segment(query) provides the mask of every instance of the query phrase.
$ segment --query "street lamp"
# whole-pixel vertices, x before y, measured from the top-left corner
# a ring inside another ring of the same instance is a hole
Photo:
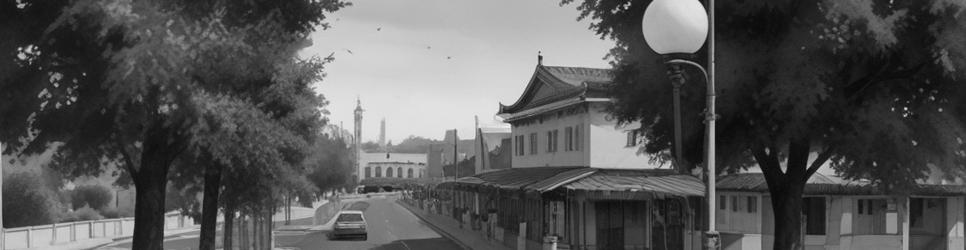
[[[707,154],[706,158],[708,186],[708,230],[706,234],[706,246],[710,249],[717,249],[719,236],[715,228],[716,181],[715,156],[715,99],[714,70],[714,26],[709,24],[709,18],[714,21],[714,0],[709,0],[710,12],[706,11],[703,5],[697,0],[653,0],[645,11],[642,22],[642,29],[645,41],[655,52],[665,56],[665,62],[669,68],[668,75],[674,85],[676,164],[681,160],[680,140],[679,93],[679,88],[686,81],[681,66],[685,65],[692,66],[700,70],[707,83],[707,104],[705,116],[707,147]],[[698,51],[703,45],[710,35],[708,64],[710,72],[706,71],[701,65],[687,59],[689,55]]]

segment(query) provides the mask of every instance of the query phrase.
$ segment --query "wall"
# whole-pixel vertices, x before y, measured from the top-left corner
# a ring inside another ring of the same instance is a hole
[[[134,218],[120,218],[118,219],[110,219],[90,221],[84,221],[4,229],[3,239],[3,245],[0,249],[21,249],[63,245],[68,243],[90,239],[103,238],[111,239],[133,235],[134,225]],[[195,226],[195,222],[189,217],[183,216],[177,212],[165,213],[165,229],[175,229]]]
[[[361,153],[360,160],[357,171],[357,175],[359,180],[365,179],[365,169],[369,164],[371,162],[384,162],[424,164],[425,167],[429,156],[426,154],[398,153],[381,153]],[[385,177],[385,167],[382,167],[382,176]],[[372,168],[372,176],[375,176],[374,168]]]
[[[626,147],[627,135],[627,131],[635,128],[640,125],[632,124],[628,126],[616,127],[616,120],[609,119],[607,112],[604,109],[604,104],[594,103],[590,108],[588,117],[590,125],[586,126],[589,137],[589,143],[588,147],[591,167],[602,168],[658,168],[659,165],[649,163],[650,157],[642,154],[638,154],[639,146]],[[665,168],[671,168],[668,164]]]
[[[420,178],[426,169],[426,165],[421,163],[411,163],[389,162],[369,162],[366,167],[370,169],[372,176],[369,177],[375,177],[375,170],[377,166],[381,171],[381,177],[387,177],[387,169],[392,169],[392,178],[410,178],[408,175],[409,171],[412,170],[412,178]],[[365,172],[366,172],[364,168],[360,179],[366,179]],[[398,176],[399,170],[401,168],[403,176]]]
[[[946,213],[947,213],[945,226],[947,234],[947,249],[962,249],[966,248],[964,244],[964,204],[964,197],[953,197],[947,199],[946,206],[947,206]]]
[[[549,112],[526,122],[514,122],[511,134],[513,149],[512,164],[514,168],[527,167],[562,166],[589,166],[590,162],[588,158],[589,153],[588,140],[588,114],[578,108],[574,112],[558,111]],[[565,145],[565,127],[576,127],[578,124],[585,129],[580,134],[582,144],[577,151],[566,151]],[[547,132],[558,129],[556,152],[548,152]],[[520,135],[524,136],[524,155],[517,155],[517,144],[514,138]],[[531,154],[530,133],[537,133],[537,154]]]

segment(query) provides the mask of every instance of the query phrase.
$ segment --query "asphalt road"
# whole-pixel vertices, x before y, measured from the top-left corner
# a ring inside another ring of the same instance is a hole
[[[327,232],[308,232],[277,236],[277,245],[280,247],[296,249],[369,249],[390,250],[429,249],[436,250],[461,249],[457,244],[439,234],[410,212],[396,203],[394,198],[371,198],[352,205],[349,209],[363,210],[368,224],[368,240],[364,241],[360,239],[330,239]]]
[[[348,209],[359,210],[363,211],[368,224],[368,239],[364,241],[358,238],[332,239],[328,237],[328,231],[276,231],[276,244],[278,248],[306,250],[311,249],[345,249],[349,250],[362,249],[393,250],[408,250],[425,249],[438,250],[461,249],[457,244],[439,234],[410,212],[395,202],[395,198],[387,198],[378,197],[355,202]],[[164,250],[187,250],[198,249],[198,232],[191,232],[167,239],[164,243]],[[311,218],[293,221],[293,224],[312,224]],[[125,249],[131,248],[130,243],[113,246]]]

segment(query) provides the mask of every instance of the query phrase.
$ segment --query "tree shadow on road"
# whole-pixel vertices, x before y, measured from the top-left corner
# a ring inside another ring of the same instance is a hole
[[[435,238],[419,239],[398,240],[369,249],[372,250],[397,250],[420,249],[462,249],[460,246],[445,238],[439,237]]]

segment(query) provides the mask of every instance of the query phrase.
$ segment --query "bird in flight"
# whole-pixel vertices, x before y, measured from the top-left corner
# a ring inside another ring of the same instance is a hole
[[[344,50],[350,54],[354,54],[351,50],[347,49]]]
[[[426,46],[427,51],[428,50],[431,49],[431,46]]]
[[[378,26],[377,31],[381,31],[381,27],[379,27]]]
[[[451,60],[451,56],[447,56],[448,61],[450,58]]]

